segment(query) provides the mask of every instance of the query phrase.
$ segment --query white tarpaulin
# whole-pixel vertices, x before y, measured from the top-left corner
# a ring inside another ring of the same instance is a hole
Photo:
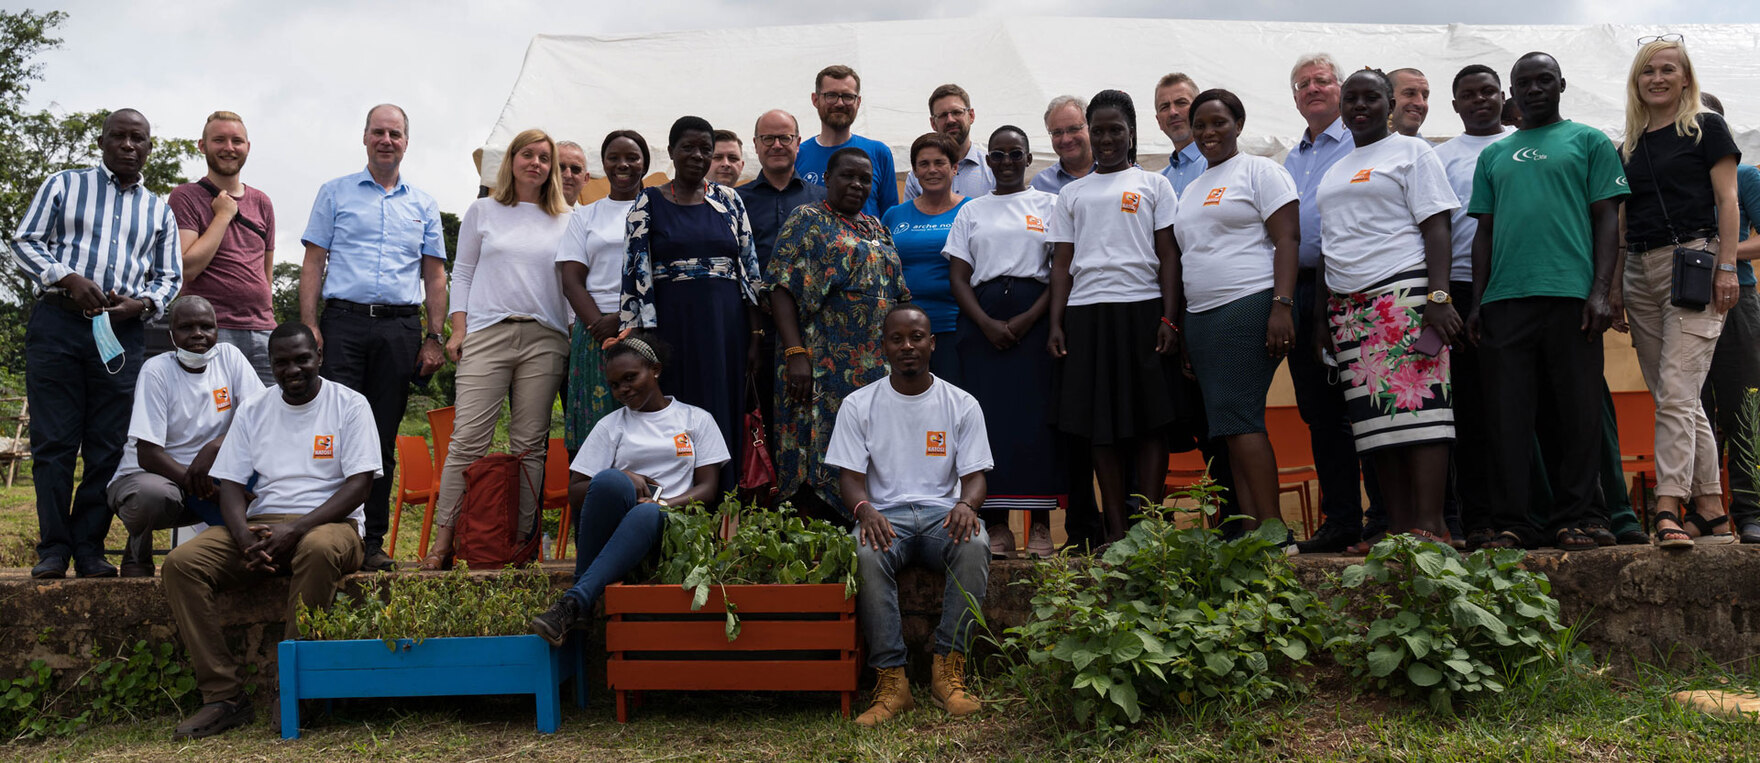
[[[1432,85],[1431,111],[1422,133],[1438,139],[1461,132],[1447,91],[1455,73],[1468,63],[1488,64],[1504,78],[1518,56],[1536,49],[1556,56],[1567,82],[1561,113],[1618,137],[1623,131],[1626,75],[1641,35],[1683,33],[1702,85],[1726,104],[1729,123],[1749,164],[1760,160],[1760,24],[1652,26],[1380,25],[1195,20],[1031,17],[884,22],[733,29],[597,37],[535,36],[503,112],[483,145],[482,182],[491,184],[503,150],[518,131],[535,126],[586,146],[593,175],[603,176],[596,150],[608,131],[630,127],[646,137],[654,153],[653,171],[669,170],[664,144],[672,121],[693,113],[746,138],[748,177],[757,171],[749,139],[756,116],[768,109],[783,108],[798,116],[804,136],[817,134],[818,122],[809,100],[815,73],[827,64],[848,64],[861,74],[863,100],[854,131],[891,144],[902,169],[910,141],[930,129],[926,97],[939,84],[955,82],[970,92],[976,114],[973,137],[981,143],[995,127],[1011,123],[1026,129],[1040,163],[1054,159],[1041,117],[1048,100],[1063,93],[1087,97],[1104,88],[1123,89],[1136,100],[1141,159],[1146,166],[1162,167],[1171,144],[1154,125],[1153,84],[1166,72],[1185,71],[1203,88],[1224,87],[1239,95],[1248,111],[1243,149],[1281,156],[1306,128],[1294,108],[1288,70],[1301,53],[1329,51],[1347,72],[1366,66],[1422,69]]]

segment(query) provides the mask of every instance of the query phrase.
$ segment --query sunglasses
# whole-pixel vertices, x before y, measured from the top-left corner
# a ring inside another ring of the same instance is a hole
[[[1684,35],[1677,33],[1670,33],[1666,34],[1641,37],[1637,39],[1638,45],[1646,45],[1655,42],[1670,42],[1675,43],[1684,42]]]
[[[1019,149],[1016,149],[1005,152],[1000,150],[995,150],[989,151],[987,155],[990,160],[998,162],[1007,161],[1020,161],[1027,157],[1027,153]]]

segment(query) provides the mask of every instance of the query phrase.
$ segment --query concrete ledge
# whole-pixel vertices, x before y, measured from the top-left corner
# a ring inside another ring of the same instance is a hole
[[[1634,662],[1686,665],[1697,653],[1724,663],[1760,656],[1760,546],[1705,547],[1683,552],[1664,552],[1643,545],[1575,553],[1532,551],[1525,566],[1548,575],[1567,622],[1583,622],[1582,641],[1622,671]],[[158,642],[177,638],[159,579],[33,581],[24,570],[0,570],[0,677],[13,678],[33,659],[43,659],[55,670],[76,673],[136,641]],[[257,684],[273,688],[275,645],[283,635],[287,580],[272,578],[256,589],[223,593],[219,608],[228,639],[249,664],[258,666]],[[914,668],[927,669],[927,657],[943,599],[941,574],[909,569],[899,582],[904,632]],[[1013,561],[992,564],[985,611],[994,631],[1023,623],[1030,617],[1031,586],[1013,584],[1030,578],[1030,563]],[[1299,577],[1312,589],[1358,560],[1349,556],[1311,555],[1293,559]],[[559,590],[569,582],[572,562],[546,565]]]

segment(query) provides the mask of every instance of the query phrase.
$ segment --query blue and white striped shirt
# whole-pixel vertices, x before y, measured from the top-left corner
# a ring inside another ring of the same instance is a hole
[[[124,190],[111,172],[101,164],[93,168],[63,171],[50,177],[38,191],[12,239],[11,251],[19,267],[38,284],[40,295],[70,273],[77,273],[97,284],[100,289],[133,298],[150,297],[160,315],[179,289],[182,281],[181,247],[175,220],[169,206],[138,182]]]

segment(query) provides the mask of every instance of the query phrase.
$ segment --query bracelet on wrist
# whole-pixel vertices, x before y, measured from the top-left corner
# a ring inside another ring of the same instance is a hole
[[[810,354],[808,349],[802,346],[797,345],[785,349],[784,354],[785,360],[797,356],[805,356]]]
[[[866,505],[873,509],[873,505],[867,500],[861,500],[852,508],[852,514],[859,513],[860,508],[865,505]]]
[[[976,508],[969,502],[962,499],[957,501],[953,506],[957,507],[961,505],[965,505],[969,510],[976,512]]]
[[[1165,316],[1161,316],[1160,322],[1174,330],[1177,333],[1181,331],[1180,327],[1168,318]]]

